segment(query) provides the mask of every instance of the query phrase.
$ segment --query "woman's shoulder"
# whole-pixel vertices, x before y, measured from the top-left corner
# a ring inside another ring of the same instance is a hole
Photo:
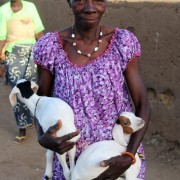
[[[56,38],[54,37],[58,38],[57,37],[58,32],[56,31],[52,32],[46,32],[42,37],[46,39],[47,38]]]
[[[23,11],[32,16],[36,16],[36,15],[38,11],[36,5],[32,2],[26,1],[22,1],[23,5]]]
[[[0,7],[0,11],[5,12],[3,13],[7,13],[7,10],[10,10],[10,2],[7,2],[1,6]]]
[[[137,39],[137,38],[134,33],[130,31],[127,29],[122,29],[117,27],[115,31],[116,31],[117,36],[115,37],[118,39],[124,40],[128,40]]]
[[[136,39],[137,39],[135,35],[130,31],[126,29],[119,28],[117,27],[113,28],[105,26],[103,28],[102,26],[104,37],[107,37],[105,38],[109,39],[114,42],[114,40],[118,42],[124,43],[122,42],[130,41]]]
[[[33,48],[34,55],[34,59],[36,63],[46,68],[53,68],[53,66],[52,64],[54,63],[56,55],[57,55],[57,49],[59,49],[60,45],[59,46],[58,36],[58,32],[47,32],[36,42]]]
[[[67,40],[67,42],[70,38],[71,40],[72,27],[66,27],[62,29],[58,32],[59,36],[59,37],[62,41]]]
[[[24,7],[25,6],[31,8],[33,8],[37,6],[32,2],[26,1],[22,1]]]
[[[42,44],[46,43],[44,44],[48,43],[48,44],[53,42],[57,42],[58,40],[58,32],[48,32],[44,34],[38,41],[38,43],[44,43]]]
[[[116,28],[115,43],[114,43],[117,48],[121,54],[123,58],[122,60],[123,64],[123,69],[125,69],[130,60],[131,60],[135,57],[139,57],[141,54],[141,47],[138,41],[138,40],[134,34],[134,33],[126,29],[124,29]]]
[[[128,30],[123,28],[115,27],[102,26],[102,28],[106,35],[107,34],[113,34],[114,32],[118,34],[118,35],[129,34],[133,33]]]
[[[60,44],[59,43],[57,36],[57,32],[49,32],[45,33],[35,44],[34,47],[34,51],[37,51],[42,50],[40,51],[48,50],[50,51],[56,47],[56,44]]]
[[[61,29],[58,31],[58,32],[60,36],[65,36],[70,35],[68,34],[72,31],[72,27],[65,27]]]

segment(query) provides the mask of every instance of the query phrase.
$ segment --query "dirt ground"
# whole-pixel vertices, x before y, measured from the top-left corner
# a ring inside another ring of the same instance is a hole
[[[8,97],[10,90],[9,86],[4,84],[5,80],[0,78],[0,103],[1,101],[0,110],[0,145],[1,143],[0,152],[0,180],[40,180],[44,172],[45,162],[45,150],[39,145],[37,141],[35,129],[28,129],[27,132],[28,139],[23,145],[19,145],[13,144],[12,140],[15,136],[17,132],[17,129],[11,107],[9,102]],[[155,134],[151,135],[147,134],[144,139],[143,142],[146,154],[147,169],[146,180],[180,180],[180,150],[178,144],[166,140],[159,134]]]

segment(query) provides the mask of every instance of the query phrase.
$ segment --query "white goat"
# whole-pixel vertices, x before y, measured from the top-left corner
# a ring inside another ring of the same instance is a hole
[[[135,116],[133,113],[129,112],[124,112],[120,114],[120,115],[117,122],[114,127],[112,133],[114,140],[106,140],[94,143],[88,146],[82,153],[79,157],[76,163],[76,165],[72,174],[72,179],[70,180],[89,180],[93,179],[97,177],[109,167],[102,167],[100,166],[100,162],[116,156],[121,155],[122,152],[125,152],[130,138],[130,135],[134,132],[140,129],[144,126],[144,122],[145,121],[140,118]],[[137,180],[137,177],[140,169],[141,163],[139,157],[136,152],[135,158],[136,156],[136,163],[129,168],[124,174],[126,180]],[[118,180],[124,179],[125,178],[119,177]]]
[[[58,98],[42,96],[38,96],[38,95],[34,93],[37,92],[38,86],[36,83],[22,79],[18,81],[16,85],[12,90],[9,96],[10,101],[12,106],[16,106],[15,105],[17,101],[16,96],[18,97],[20,101],[27,105],[27,106],[33,115],[34,114],[38,120],[44,132],[46,132],[50,126],[56,125],[55,124],[59,121],[57,120],[61,120],[62,124],[62,126],[58,132],[56,133],[57,137],[60,137],[65,135],[76,131],[76,128],[74,124],[74,116],[73,111],[69,105],[65,102],[61,100]],[[75,165],[74,161],[76,149],[75,145],[72,149],[62,155],[56,154],[63,168],[64,175],[67,180],[68,180],[72,177],[70,177]],[[52,173],[52,165],[54,154],[54,152],[50,150],[47,150],[46,157],[46,162],[45,179],[51,179],[53,174]],[[66,153],[69,157],[70,165],[70,170],[67,165],[66,160]],[[75,142],[79,139],[80,135],[79,135],[69,140]]]

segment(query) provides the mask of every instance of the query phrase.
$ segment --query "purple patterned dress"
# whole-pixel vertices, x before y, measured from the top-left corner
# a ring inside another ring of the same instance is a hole
[[[141,53],[141,49],[137,39],[132,33],[126,30],[115,28],[114,32],[109,45],[103,54],[85,65],[77,65],[72,63],[69,59],[66,52],[63,49],[61,40],[57,32],[48,33],[39,40],[34,47],[34,53],[35,63],[50,71],[55,77],[53,92],[53,96],[58,97],[65,101],[73,108],[75,115],[75,123],[77,128],[81,130],[81,137],[77,143],[77,156],[90,144],[98,141],[112,139],[112,129],[116,120],[118,115],[123,111],[132,111],[132,105],[125,82],[125,79],[123,73],[126,68],[129,61],[133,60],[134,57],[138,57]],[[53,168],[54,173],[53,178],[55,180],[64,180],[62,169],[56,157],[55,156]],[[145,175],[145,161],[143,160],[142,167],[138,177],[143,180]],[[142,145],[141,144],[138,150],[142,156],[144,153]]]

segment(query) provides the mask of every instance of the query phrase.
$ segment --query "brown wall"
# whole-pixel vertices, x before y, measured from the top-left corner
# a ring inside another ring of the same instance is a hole
[[[124,1],[118,2],[117,0],[109,4],[108,15],[103,18],[103,22],[114,27],[127,28],[136,34],[142,46],[142,55],[140,59],[140,65],[151,103],[152,109],[152,113],[150,125],[148,131],[150,133],[158,132],[165,136],[167,139],[180,142],[180,109],[178,105],[180,105],[180,76],[178,72],[180,68],[180,1],[176,0],[170,1],[166,0],[162,1],[151,0],[150,2],[139,0],[141,1]],[[66,0],[35,0],[31,1],[36,4],[47,31],[51,31],[58,30],[66,26],[73,24],[73,17],[68,14],[68,8]]]

